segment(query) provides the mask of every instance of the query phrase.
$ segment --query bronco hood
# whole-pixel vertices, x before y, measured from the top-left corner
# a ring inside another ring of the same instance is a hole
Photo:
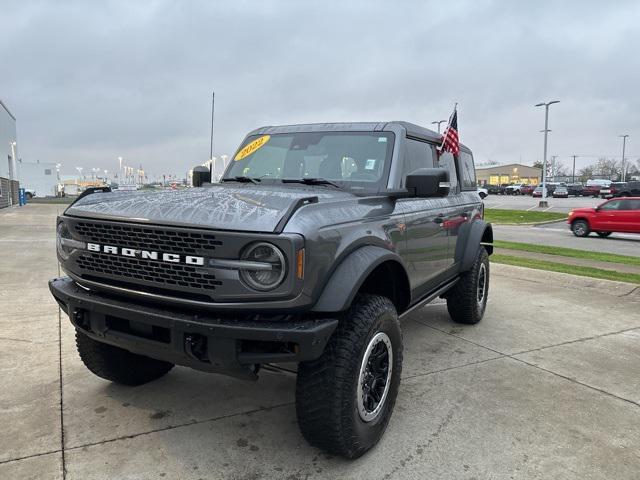
[[[323,187],[283,188],[279,186],[244,185],[213,185],[207,187],[178,190],[166,190],[158,192],[117,192],[95,193],[82,198],[68,208],[64,214],[72,216],[147,223],[151,224],[202,227],[220,230],[232,230],[258,232],[274,232],[282,218],[287,216],[301,199],[316,197],[321,201],[343,200],[354,196],[348,193]]]

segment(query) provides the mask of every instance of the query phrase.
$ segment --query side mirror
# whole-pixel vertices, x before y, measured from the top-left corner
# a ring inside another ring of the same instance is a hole
[[[413,192],[416,197],[446,197],[449,193],[450,187],[448,170],[440,168],[421,168],[407,175],[405,185],[408,191]]]
[[[205,183],[211,183],[211,172],[209,168],[201,165],[194,167],[192,177],[192,183],[193,187],[201,187]]]

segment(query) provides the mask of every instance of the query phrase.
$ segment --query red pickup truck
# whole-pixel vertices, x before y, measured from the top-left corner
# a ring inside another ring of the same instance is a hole
[[[613,232],[636,233],[640,233],[640,197],[627,197],[625,198],[615,198],[603,203],[595,208],[581,208],[570,211],[567,222],[575,236],[582,237],[586,237],[592,232],[603,238],[607,237]]]

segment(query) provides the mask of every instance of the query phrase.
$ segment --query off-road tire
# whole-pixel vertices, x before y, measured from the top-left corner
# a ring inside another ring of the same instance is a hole
[[[580,237],[587,237],[590,233],[590,229],[588,224],[586,220],[575,220],[571,225],[571,229],[575,236]]]
[[[296,408],[299,427],[305,439],[312,445],[331,453],[350,458],[357,458],[376,445],[386,429],[394,407],[400,381],[402,364],[402,336],[396,310],[392,302],[385,297],[376,295],[358,295],[350,308],[343,317],[319,359],[299,364],[296,388]],[[380,331],[386,334],[392,345],[391,375],[387,380],[389,387],[377,417],[365,422],[359,413],[357,393],[361,367],[368,345]]]
[[[76,344],[78,352],[83,363],[91,372],[100,377],[116,383],[132,386],[141,385],[157,379],[163,376],[173,368],[174,364],[154,359],[141,355],[135,354],[124,349],[93,340],[82,332],[76,331]]]
[[[447,307],[450,317],[454,322],[466,324],[475,324],[481,321],[483,317],[487,302],[489,287],[489,260],[487,252],[484,247],[479,247],[476,258],[472,267],[468,272],[463,273],[457,283],[446,293]],[[482,280],[483,274],[484,269],[484,282],[482,299],[478,301],[479,293],[479,284]]]
[[[610,236],[612,232],[596,232],[599,237],[602,238],[606,238]]]

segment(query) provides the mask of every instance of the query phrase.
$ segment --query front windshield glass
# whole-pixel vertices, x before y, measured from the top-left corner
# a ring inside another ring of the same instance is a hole
[[[346,189],[356,191],[374,191],[385,188],[393,146],[394,134],[389,132],[309,132],[251,136],[246,140],[233,158],[223,178],[247,177],[267,183],[285,180],[322,179],[328,180]]]

